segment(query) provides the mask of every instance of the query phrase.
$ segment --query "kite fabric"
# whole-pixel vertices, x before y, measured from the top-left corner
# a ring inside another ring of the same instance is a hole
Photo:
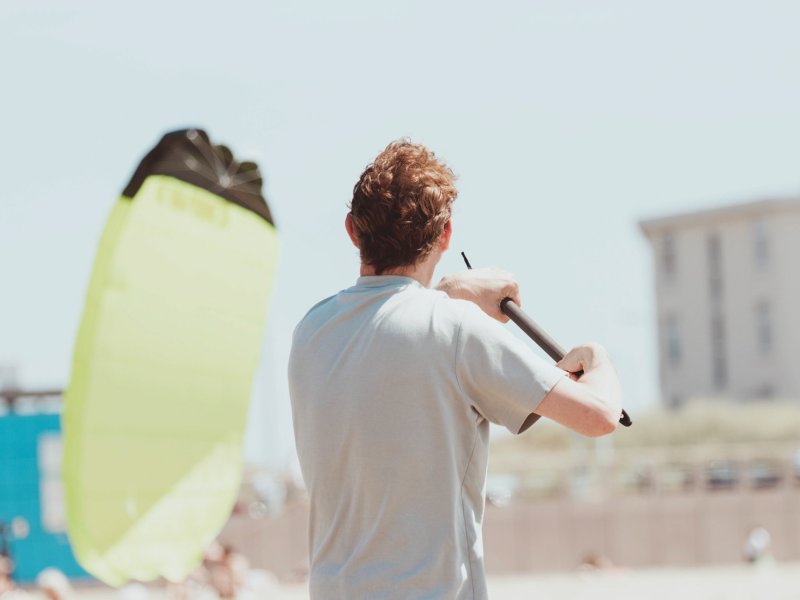
[[[175,582],[184,579],[202,559],[202,553],[230,516],[241,482],[243,437],[252,382],[259,357],[269,293],[277,260],[277,233],[267,204],[261,192],[262,178],[255,163],[237,161],[226,147],[212,144],[203,130],[191,129],[167,133],[141,163],[111,213],[99,245],[74,352],[72,374],[64,403],[64,478],[68,533],[77,558],[87,571],[109,585],[120,586],[130,579],[149,581],[162,576]]]

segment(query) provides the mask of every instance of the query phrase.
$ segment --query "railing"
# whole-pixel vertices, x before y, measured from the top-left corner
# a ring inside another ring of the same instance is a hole
[[[523,500],[564,497],[592,500],[630,495],[673,493],[696,493],[789,487],[800,487],[800,441],[796,443],[761,443],[726,445],[683,446],[663,448],[624,448],[612,453],[606,449],[600,452],[584,451],[545,453],[511,462],[507,460],[498,467],[491,467],[488,489],[490,503],[495,497],[506,503],[512,498]]]

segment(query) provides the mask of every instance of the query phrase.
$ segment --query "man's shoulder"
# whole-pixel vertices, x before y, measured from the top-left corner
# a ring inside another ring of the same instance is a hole
[[[415,291],[415,297],[428,305],[431,310],[440,318],[444,318],[459,325],[464,318],[474,318],[475,312],[483,314],[476,304],[467,300],[452,298],[443,291],[432,288],[420,288]]]
[[[444,291],[426,288],[415,289],[417,298],[422,300],[428,306],[439,322],[446,321],[458,328],[502,327],[499,323],[489,316],[476,304],[472,301],[450,297]]]
[[[335,300],[338,294],[335,294],[321,300],[313,305],[305,314],[301,320],[301,323],[308,318],[316,314],[327,311],[326,307],[330,307]]]
[[[296,325],[294,331],[294,337],[297,337],[298,333],[310,322],[313,322],[323,314],[329,312],[332,305],[338,295],[334,294],[314,304],[304,315]]]
[[[458,321],[461,327],[496,328],[502,329],[502,325],[497,321],[488,315],[475,303],[469,300],[452,298],[446,295],[442,303],[446,310],[452,314]]]
[[[498,324],[484,313],[476,304],[467,300],[451,298],[445,292],[429,288],[409,286],[392,297],[389,304],[394,307],[405,306],[406,319],[410,310],[415,316],[414,321],[422,320],[427,322],[428,318],[433,318],[440,327],[449,325],[456,331],[463,326],[473,328],[478,324],[490,321],[489,326]],[[301,336],[303,332],[311,333],[343,311],[353,310],[348,297],[355,288],[346,288],[316,303],[308,310],[295,327],[294,338]]]

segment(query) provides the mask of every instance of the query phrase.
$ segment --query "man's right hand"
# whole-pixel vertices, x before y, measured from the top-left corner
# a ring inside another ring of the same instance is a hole
[[[497,268],[480,268],[458,272],[444,276],[435,289],[446,292],[452,298],[468,300],[474,302],[489,316],[503,323],[509,322],[509,318],[500,310],[500,304],[503,299],[510,298],[517,304],[521,306],[518,283],[511,273]]]
[[[536,409],[536,414],[550,418],[581,434],[589,436],[600,436],[614,431],[622,411],[622,395],[618,377],[606,350],[598,344],[591,343],[579,346],[569,351],[556,365],[570,374],[570,379],[564,378],[553,387]],[[573,374],[583,370],[583,374],[577,381]]]
[[[578,346],[569,351],[556,365],[572,375],[576,373],[589,371],[594,369],[597,364],[608,359],[608,355],[605,349],[598,344],[591,343]],[[575,376],[571,378],[577,379]]]

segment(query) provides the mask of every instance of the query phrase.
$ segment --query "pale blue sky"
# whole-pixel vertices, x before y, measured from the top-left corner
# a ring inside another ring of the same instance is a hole
[[[253,418],[268,430],[252,453],[283,457],[291,439],[284,373],[292,328],[310,304],[354,282],[359,262],[341,227],[352,187],[365,164],[392,139],[405,135],[431,146],[460,176],[453,248],[438,273],[462,269],[458,250],[466,250],[474,265],[498,265],[513,271],[521,281],[525,308],[566,346],[591,339],[605,343],[617,361],[632,416],[657,402],[656,348],[650,250],[635,226],[639,218],[766,196],[796,195],[800,186],[797,145],[800,138],[800,4],[790,1],[694,1],[406,2],[134,3],[5,1],[0,7],[2,213],[0,219],[0,363],[15,363],[24,385],[64,386],[68,381],[71,351],[98,238],[112,205],[140,158],[166,130],[195,124],[263,167],[268,198],[284,237]]]

